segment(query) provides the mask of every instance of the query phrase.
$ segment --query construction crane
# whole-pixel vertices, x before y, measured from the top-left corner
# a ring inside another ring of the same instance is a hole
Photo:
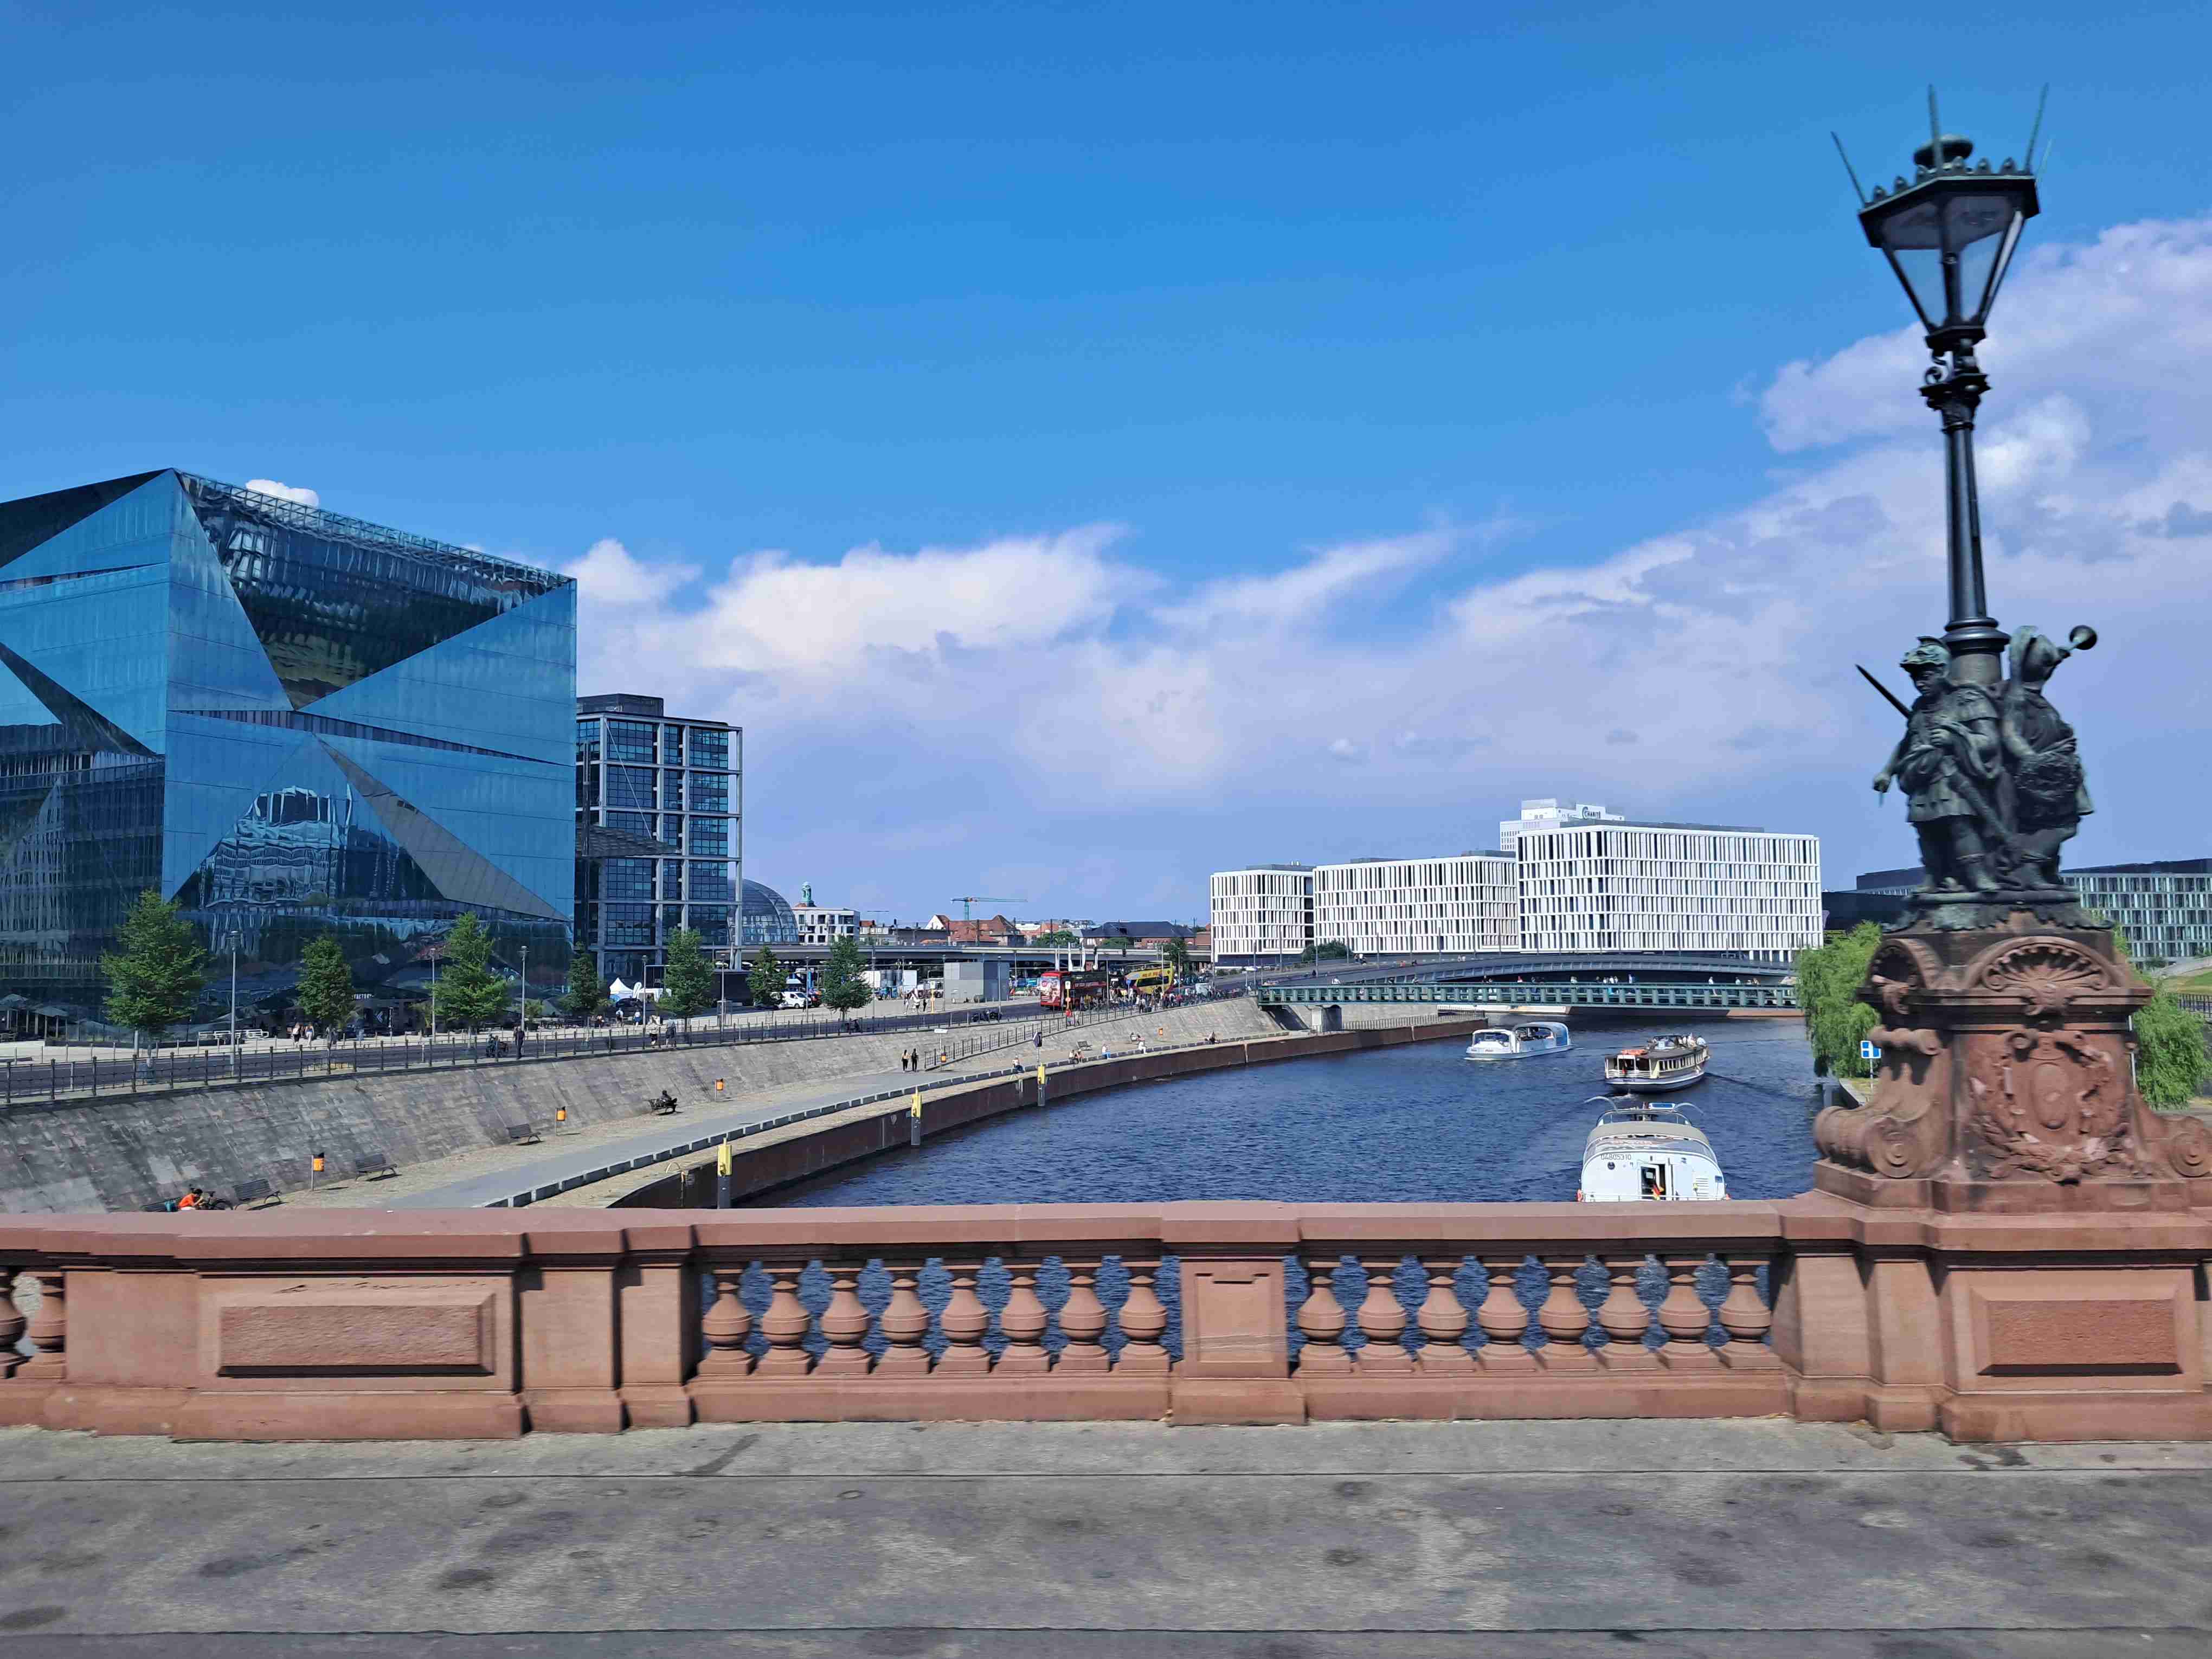
[[[1024,899],[997,896],[957,896],[963,905],[963,921],[972,921],[972,904],[977,902],[1006,903],[1025,903],[1029,902]]]

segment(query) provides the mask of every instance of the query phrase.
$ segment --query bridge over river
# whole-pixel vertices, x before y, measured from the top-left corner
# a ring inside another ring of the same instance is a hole
[[[1389,968],[1344,964],[1348,970],[1256,986],[1252,993],[1261,1006],[1329,1006],[1353,1003],[1419,1005],[1424,1006],[1663,1009],[1692,1011],[1789,1010],[1798,1007],[1793,968],[1788,964],[1757,963],[1737,957],[1694,957],[1638,954],[1547,956],[1513,953]]]

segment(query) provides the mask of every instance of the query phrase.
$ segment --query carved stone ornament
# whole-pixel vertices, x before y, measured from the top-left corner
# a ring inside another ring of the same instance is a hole
[[[2121,1066],[2106,1045],[2079,1028],[2041,1031],[2017,1030],[1973,1042],[1966,1079],[1972,1103],[1970,1127],[1978,1144],[1968,1155],[1984,1179],[2037,1175],[2063,1184],[2100,1175],[2133,1175],[2141,1173],[2130,1132],[2127,1091]]]
[[[1990,992],[2021,998],[2027,1018],[2036,1021],[2062,1013],[2075,998],[2109,990],[2112,982],[2106,969],[2094,957],[2055,939],[2032,940],[2000,954],[1984,969],[1980,988]]]

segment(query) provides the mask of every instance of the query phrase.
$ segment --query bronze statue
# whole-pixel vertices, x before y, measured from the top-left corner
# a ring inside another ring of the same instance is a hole
[[[1918,835],[1928,890],[1992,892],[1999,889],[1991,852],[2004,847],[2006,830],[1992,802],[2003,770],[1998,705],[1986,690],[1950,680],[1950,654],[1942,641],[1925,635],[1899,662],[1920,693],[1908,711],[1906,730],[1872,787],[1885,794],[1893,780],[1900,783],[1908,800],[1908,816]]]
[[[2043,689],[2054,670],[2072,653],[2030,625],[2014,632],[2008,652],[2010,673],[1999,698],[2000,732],[2007,773],[2007,801],[2020,878],[2050,889],[2060,887],[2059,848],[2077,831],[2081,818],[2093,811],[2073,730],[2045,696]]]

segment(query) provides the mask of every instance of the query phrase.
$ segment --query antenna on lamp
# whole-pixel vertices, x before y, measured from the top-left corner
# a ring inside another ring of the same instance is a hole
[[[1868,205],[1869,199],[1841,143],[1839,136],[1832,130],[1832,138],[1863,206]]]

